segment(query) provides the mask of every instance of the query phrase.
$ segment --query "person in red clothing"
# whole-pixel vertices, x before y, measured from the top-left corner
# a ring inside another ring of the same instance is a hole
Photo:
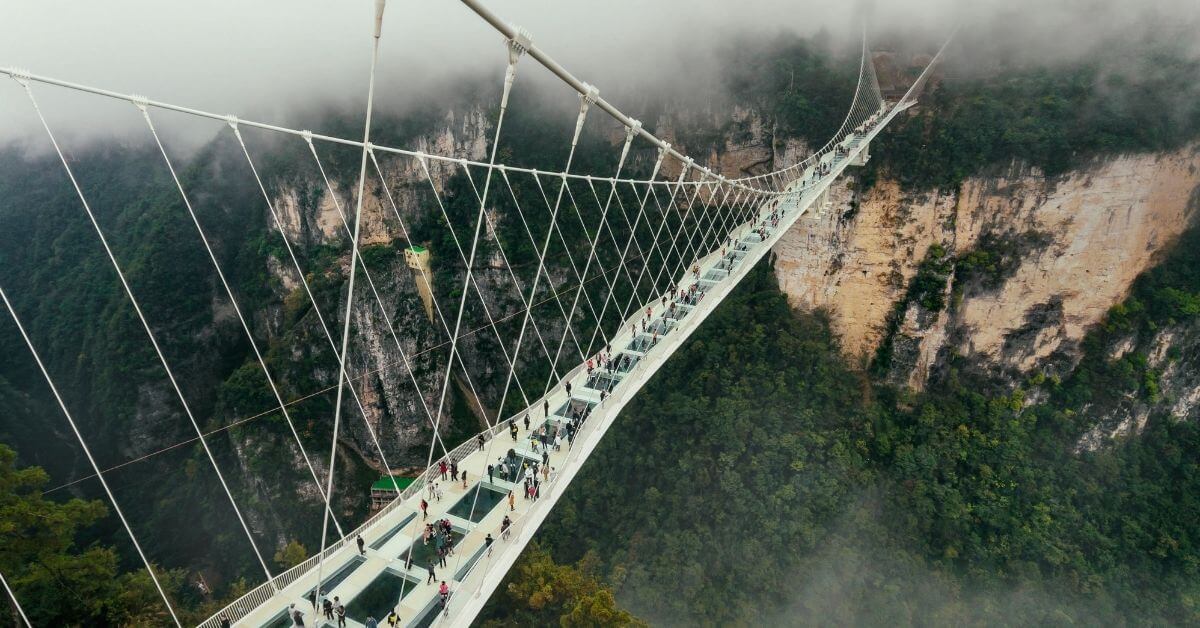
[[[428,506],[428,502],[423,498],[420,503],[420,508],[422,512],[423,520],[427,519],[428,511],[427,513]]]
[[[441,478],[443,481],[447,479],[446,478],[448,471],[448,466],[445,460],[439,461],[439,469]]]

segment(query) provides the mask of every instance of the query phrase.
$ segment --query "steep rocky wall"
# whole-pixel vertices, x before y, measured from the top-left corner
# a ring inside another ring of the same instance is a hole
[[[1038,233],[1038,245],[1025,247],[1015,267],[998,287],[959,286],[960,297],[944,312],[904,312],[897,333],[910,361],[902,366],[907,384],[919,387],[942,351],[948,349],[1003,369],[1028,370],[1056,353],[1072,356],[1081,337],[1127,292],[1134,277],[1153,264],[1157,254],[1195,218],[1200,177],[1200,151],[1194,146],[1168,154],[1124,156],[1105,160],[1052,180],[1016,166],[993,176],[969,178],[957,192],[907,195],[894,182],[881,181],[859,198],[850,181],[836,188],[832,210],[802,220],[778,243],[776,273],[794,305],[807,308],[827,308],[847,354],[866,361],[888,334],[889,318],[931,246],[938,243],[953,255],[973,251],[985,235],[1013,238]]]

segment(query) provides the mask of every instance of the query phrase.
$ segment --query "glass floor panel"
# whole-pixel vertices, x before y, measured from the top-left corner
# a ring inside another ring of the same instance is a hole
[[[652,335],[640,335],[632,341],[630,343],[627,347],[628,350],[641,353],[645,353],[655,345]]]
[[[390,530],[384,535],[369,545],[370,549],[378,550],[389,541],[397,534],[411,521],[415,518],[416,514],[414,511],[406,517],[397,525]]]
[[[627,373],[632,370],[640,358],[637,356],[626,354],[622,354],[618,362],[617,371],[621,373]]]
[[[426,569],[431,561],[436,563],[438,556],[436,542],[431,538],[427,544],[419,534],[411,547],[400,554],[397,559],[402,561],[405,565],[422,571]],[[460,542],[467,531],[456,526],[452,526],[451,535],[456,545]],[[410,549],[413,555],[411,564],[409,560]],[[467,506],[468,510],[470,506],[468,502]]]
[[[514,482],[519,478],[525,464],[535,465],[541,461],[521,455],[515,453],[515,450],[510,449],[509,454],[500,461],[494,464],[495,470],[495,476],[510,482]],[[497,486],[494,490],[502,490]],[[503,462],[503,468],[500,466]]]
[[[672,310],[670,307],[664,315],[668,320],[677,321],[685,317],[690,312],[691,308],[683,305],[676,305]]]
[[[265,624],[262,625],[262,628],[289,628],[294,625],[293,622],[286,609],[275,616]]]
[[[531,448],[535,451],[541,451],[542,447],[542,442],[538,437],[544,432],[547,436],[547,446],[552,448],[555,434],[560,428],[561,421],[551,419],[545,421],[534,427],[527,437],[531,444]]]
[[[595,372],[588,377],[585,383],[585,387],[594,390],[602,390],[610,393],[621,380],[617,377],[599,372]]]
[[[453,506],[449,509],[448,514],[474,522],[479,522],[494,508],[507,498],[507,491],[480,481]]]
[[[595,405],[595,403],[577,398],[572,398],[561,406],[555,413],[557,416],[569,419],[579,415],[586,416]]]
[[[340,568],[324,579],[321,585],[323,590],[328,593],[344,581],[359,567],[366,562],[365,558],[360,555],[354,557]],[[306,597],[311,596],[316,587],[308,589]]]
[[[647,327],[647,332],[652,334],[656,332],[661,336],[667,334],[675,326],[668,321],[661,319],[657,319]]]
[[[348,617],[363,624],[369,616],[381,621],[391,612],[399,600],[411,593],[415,587],[425,584],[416,578],[401,575],[387,568],[383,572],[354,598],[346,607]]]
[[[487,548],[481,545],[468,560],[464,562],[463,566],[455,573],[454,579],[460,581],[464,578],[470,569],[483,555]]]
[[[439,614],[443,609],[441,602],[440,597],[436,597],[422,610],[417,619],[408,625],[408,628],[427,628],[432,625],[437,618]]]

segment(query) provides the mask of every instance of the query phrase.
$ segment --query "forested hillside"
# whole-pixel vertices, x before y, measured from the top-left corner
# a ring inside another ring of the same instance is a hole
[[[1085,340],[1083,359],[1060,371],[1023,373],[1017,384],[987,375],[956,355],[921,394],[888,383],[879,370],[845,359],[825,313],[791,309],[764,261],[624,411],[485,612],[486,625],[784,625],[822,621],[841,624],[1086,623],[1200,623],[1200,422],[1171,417],[1172,392],[1158,386],[1165,368],[1194,368],[1200,358],[1200,232],[1194,226]],[[1016,160],[1050,176],[1120,152],[1176,149],[1200,135],[1197,64],[1176,46],[1152,41],[1066,66],[1005,68],[980,74],[952,64],[922,106],[879,140],[859,189],[888,178],[912,190],[954,188],[966,177]],[[147,147],[77,151],[72,162],[126,264],[172,359],[189,375],[185,388],[206,428],[223,429],[214,439],[218,460],[252,480],[235,490],[251,511],[274,568],[290,565],[317,543],[316,516],[296,524],[303,472],[278,413],[245,425],[233,423],[274,403],[157,154]],[[57,163],[0,149],[0,265],[37,342],[97,441],[102,465],[116,464],[191,436],[190,428],[169,405],[155,360]],[[0,568],[41,625],[160,624],[162,610],[117,522],[100,502],[91,483],[60,490],[35,464],[62,482],[85,469],[78,450],[8,320],[0,316],[0,433],[18,452],[0,448],[0,534]],[[290,399],[329,384],[331,357],[309,307],[277,268],[286,255],[231,139],[225,136],[193,155],[183,175],[227,269]],[[782,161],[786,145],[818,146],[838,123],[853,87],[852,54],[830,54],[828,41],[787,37],[733,45],[717,106],[667,119],[668,103],[649,103],[644,118],[670,126],[689,152],[721,154],[751,140],[750,126],[769,128],[765,154]],[[194,620],[262,578],[195,443],[112,473],[118,496],[163,562],[170,592]],[[272,195],[299,197],[301,257],[328,312],[336,312],[346,245],[314,233],[323,193],[310,165],[289,149],[263,143],[257,152]],[[536,95],[521,94],[500,151],[532,167],[559,168],[572,118],[548,112]],[[364,253],[373,272],[390,278],[384,295],[419,340],[431,338],[400,254],[409,236],[377,242]],[[1112,446],[1080,448],[1101,409],[1134,402],[1148,411],[1145,427]],[[437,127],[445,112],[427,108],[381,121],[380,142],[403,144]],[[331,396],[318,394],[295,409],[305,443],[328,447]],[[365,488],[379,466],[346,435],[338,483]],[[523,278],[532,273],[534,254],[502,200],[498,230]],[[615,165],[611,138],[589,129],[577,160],[581,171],[606,172]],[[450,221],[469,223],[477,204],[462,173],[444,179]],[[1005,273],[1004,242],[956,261],[979,282]],[[432,210],[412,217],[413,241],[447,252],[455,245]],[[464,396],[454,392],[449,403],[448,446],[479,428]],[[934,255],[907,295],[944,308],[933,283],[945,259]],[[447,253],[433,266],[439,298],[460,297],[452,280],[462,269]],[[347,151],[327,155],[335,183],[353,182],[357,156]],[[337,506],[347,522],[361,520],[367,509],[365,491],[350,488]],[[399,432],[422,422],[386,408],[377,417]],[[482,88],[453,102],[459,113],[495,96]],[[495,346],[482,339],[470,346],[474,363],[485,364]],[[335,112],[324,123],[348,135],[358,122]],[[654,156],[644,149],[632,156],[631,171],[646,172]],[[425,462],[397,439],[399,465]],[[564,248],[587,244],[572,225]],[[430,209],[432,197],[412,192],[412,205]],[[753,116],[724,123],[734,105]],[[383,381],[381,392],[417,407]],[[431,359],[417,368],[427,377],[440,367]]]
[[[1182,324],[1197,334],[1200,275],[1195,274],[1200,231],[1192,230],[1169,260],[1139,283],[1136,293],[1090,341],[1091,352],[1078,370],[1061,382],[1040,378],[1015,390],[953,374],[918,397],[874,383],[843,363],[823,316],[790,310],[765,267],[757,270],[624,414],[539,536],[556,560],[603,573],[620,603],[651,623],[666,625],[761,625],[803,623],[814,617],[836,624],[1084,623],[1181,624],[1200,622],[1200,425],[1155,414],[1141,435],[1111,449],[1076,454],[1074,444],[1088,427],[1087,406],[1109,395],[1149,394],[1132,358],[1112,360],[1106,352],[1116,331]],[[529,571],[516,571],[509,592],[493,601],[493,618],[538,603],[525,592]]]

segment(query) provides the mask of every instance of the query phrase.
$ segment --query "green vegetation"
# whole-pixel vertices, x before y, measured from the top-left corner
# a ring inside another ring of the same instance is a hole
[[[274,560],[279,567],[284,570],[302,562],[308,558],[308,551],[302,544],[295,540],[291,540],[282,548],[275,553]]]
[[[1154,416],[1141,436],[1096,452],[1072,454],[1077,439],[1090,427],[1080,393],[1104,385],[1092,373],[1106,358],[1093,354],[1043,402],[1028,404],[1026,391],[975,378],[957,366],[919,397],[870,382],[845,366],[823,317],[792,312],[766,269],[759,268],[651,383],[607,436],[538,537],[558,561],[573,562],[590,555],[622,604],[641,617],[670,624],[768,625],[814,617],[838,624],[1101,623],[1183,624],[1200,620],[1200,425]],[[1173,291],[1200,292],[1191,240],[1140,283],[1134,294],[1157,294],[1174,304]],[[1055,379],[1041,377],[1038,385],[1056,387]]]
[[[639,625],[633,614],[660,623],[774,625],[812,616],[834,623],[894,624],[1029,623],[1200,623],[1200,427],[1165,418],[1162,374],[1148,357],[1153,334],[1169,326],[1191,333],[1200,311],[1200,237],[1193,231],[1162,266],[1147,274],[1085,344],[1085,359],[1068,373],[1030,375],[1022,389],[978,376],[959,359],[922,396],[892,389],[846,364],[824,317],[792,312],[765,268],[758,269],[632,405],[582,474],[487,612],[490,625]],[[297,523],[295,455],[280,413],[237,427],[230,423],[274,407],[275,399],[226,303],[175,189],[153,150],[78,151],[72,162],[205,429],[231,427],[209,439],[221,464],[238,471],[233,490],[243,507],[260,515],[263,552],[281,566],[296,563],[319,543],[315,516]],[[4,150],[0,155],[0,258],[5,284],[104,464],[192,436],[146,340],[59,166]],[[1197,66],[1166,50],[1146,68],[1115,71],[1101,58],[1076,67],[947,79],[908,120],[880,138],[867,178],[885,174],[913,189],[954,186],[981,169],[1019,159],[1052,175],[1099,154],[1174,148],[1200,133],[1199,99],[1178,98]],[[12,451],[0,447],[0,565],[37,625],[164,624],[158,597],[102,504],[55,493],[43,498],[47,473],[17,466]],[[267,261],[289,270],[291,259],[235,146],[223,135],[197,155],[182,177],[286,399],[323,388],[332,358],[304,290],[285,291]],[[263,579],[199,448],[188,445],[116,473],[119,495],[157,561],[216,575],[202,597],[181,570],[161,569],[170,594],[194,619]],[[649,239],[651,229],[609,213],[611,231],[596,233],[606,189],[514,174],[510,183],[492,180],[497,238],[480,244],[479,259],[493,261],[501,241],[520,281],[530,282],[549,221],[545,198],[566,197],[549,253],[557,284],[542,287],[539,320],[552,320],[550,289],[574,296],[565,261],[568,252],[581,262],[594,238],[602,239],[596,267],[641,271],[639,260],[621,260],[605,240]],[[784,39],[733,47],[726,87],[767,113],[774,133],[821,145],[839,124],[854,85],[848,60],[827,61],[823,44]],[[2,437],[59,478],[80,474],[77,452],[11,324],[1,317],[0,406]],[[448,222],[426,184],[407,190],[427,212],[412,217],[410,240],[364,248],[364,264],[380,272],[400,265],[398,246],[429,244],[438,299],[455,302],[464,271],[449,224],[463,242],[475,228],[483,173],[458,169],[441,190]],[[954,305],[964,289],[994,289],[1030,241],[997,236],[956,257],[938,246],[929,250],[892,325],[912,302],[933,313]],[[535,94],[518,89],[500,148],[500,160],[555,172],[563,167],[575,112],[555,112]],[[1132,398],[1155,409],[1142,435],[1098,452],[1072,454],[1096,410]],[[305,208],[321,196],[313,165],[247,132],[268,186],[293,184]],[[332,244],[295,248],[322,312],[337,312],[345,246]],[[606,174],[616,169],[608,131],[588,121],[573,170]],[[318,395],[291,408],[298,432],[309,446],[329,440],[330,395]],[[437,122],[444,112],[426,103],[415,115],[384,122],[378,141],[398,145]],[[338,484],[364,488],[338,507],[348,520],[362,517],[373,472],[342,455]],[[465,390],[455,385],[447,399],[451,446],[480,427]],[[343,190],[356,174],[358,154],[332,146],[322,159]],[[681,140],[702,148],[739,129],[679,128]],[[624,173],[645,175],[654,152],[635,144]],[[486,329],[474,336],[473,357],[500,355]],[[343,135],[359,123],[349,114],[312,127]],[[550,373],[540,355],[525,354],[531,381]],[[483,314],[471,298],[464,326],[482,330]],[[614,203],[631,217],[639,199],[622,189]],[[593,269],[587,295],[598,300],[606,295]],[[1112,360],[1112,345],[1131,337],[1135,348]],[[500,324],[503,339],[516,336],[521,316]],[[499,294],[498,309],[515,311],[515,297]],[[597,324],[587,313],[573,323],[586,333]],[[679,231],[678,217],[666,217],[666,232]],[[635,297],[622,285],[617,301]]]
[[[557,565],[547,552],[534,543],[522,555],[498,590],[502,592],[504,602],[502,608],[490,607],[494,612],[480,617],[485,628],[559,625],[564,628],[581,628],[597,626],[634,627],[647,625],[618,606],[611,591],[599,581],[595,572],[598,565],[593,555],[586,556],[575,565]]]
[[[13,588],[31,622],[35,625],[167,625],[171,620],[148,574],[144,572],[121,573],[117,552],[111,547],[80,542],[84,532],[107,514],[102,502],[73,499],[61,503],[44,499],[41,493],[50,479],[43,470],[35,467],[17,468],[15,451],[0,444],[0,539],[0,571]],[[178,597],[187,595],[183,571],[156,571],[171,596]]]
[[[1168,38],[1129,46],[1100,41],[1089,59],[1061,68],[1012,68],[982,75],[949,62],[949,77],[924,98],[918,112],[885,131],[876,143],[870,168],[911,188],[954,188],[964,179],[990,166],[1005,166],[1014,159],[1037,168],[1051,177],[1097,156],[1131,152],[1159,151],[1177,148],[1200,135],[1200,100],[1195,84],[1200,64],[1185,47],[1191,37],[1173,45]]]

